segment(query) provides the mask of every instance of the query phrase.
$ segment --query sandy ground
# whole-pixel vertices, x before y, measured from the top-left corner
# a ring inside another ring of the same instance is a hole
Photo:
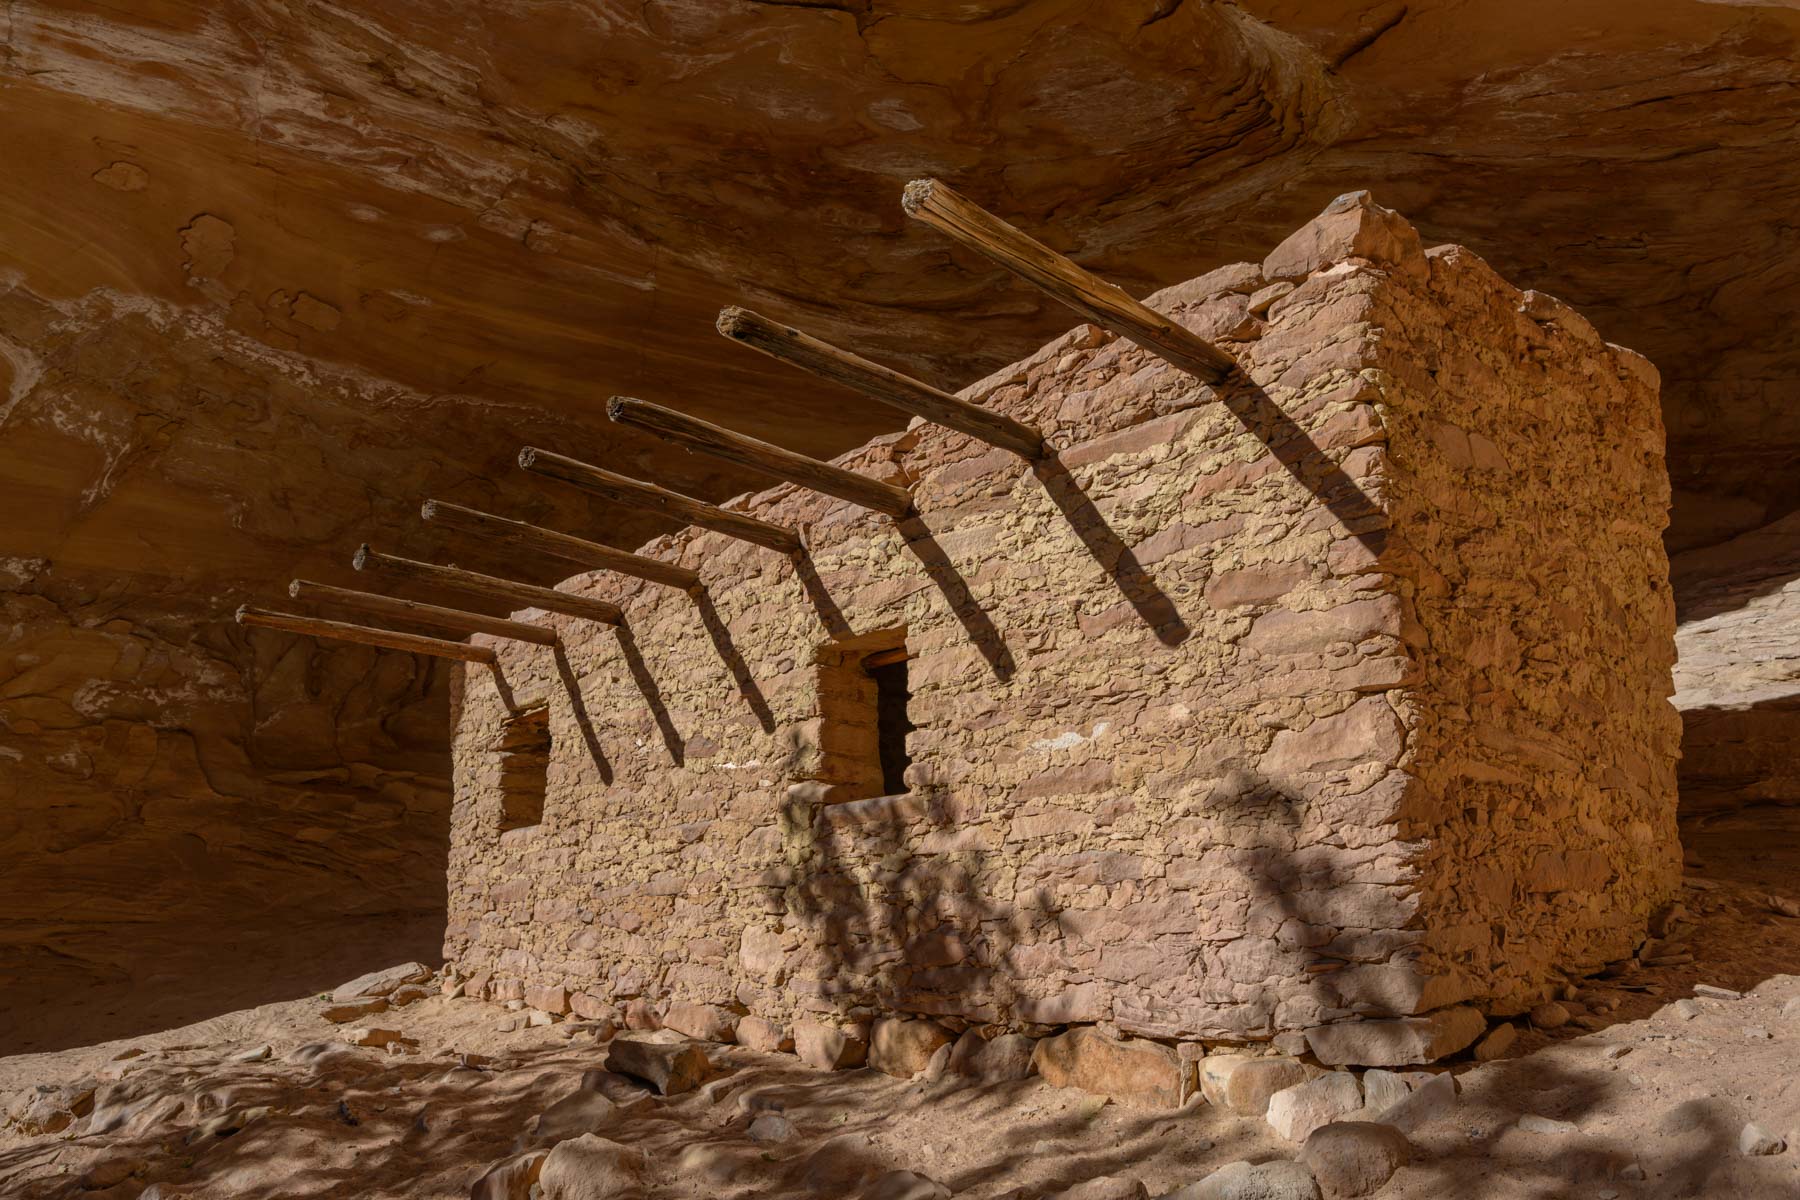
[[[1416,1156],[1378,1194],[1396,1200],[1690,1197],[1800,1198],[1800,922],[1769,899],[1800,893],[1800,811],[1761,810],[1687,831],[1692,867],[1683,900],[1691,919],[1670,932],[1661,967],[1635,967],[1582,986],[1570,1026],[1523,1033],[1507,1060],[1456,1064],[1460,1100],[1413,1136]],[[401,1031],[418,1045],[406,1055],[347,1046],[317,997],[231,1013],[160,1034],[58,1052],[0,1059],[0,1100],[15,1112],[44,1088],[99,1085],[93,1111],[57,1133],[28,1136],[12,1123],[0,1135],[0,1194],[9,1197],[465,1197],[488,1164],[547,1140],[531,1134],[536,1118],[605,1060],[591,1028],[570,1024],[500,1033],[498,1006],[435,995],[365,1022]],[[1291,1157],[1298,1151],[1262,1122],[1196,1103],[1181,1111],[1140,1112],[1032,1079],[988,1086],[894,1080],[869,1070],[815,1073],[790,1057],[713,1046],[714,1082],[685,1096],[649,1099],[607,1119],[599,1133],[645,1152],[652,1198],[855,1195],[844,1179],[901,1167],[935,1179],[959,1197],[1045,1196],[1100,1175],[1131,1175],[1159,1196],[1234,1160]],[[780,1103],[795,1130],[787,1140],[761,1145],[749,1139],[750,1097]],[[1775,1155],[1740,1154],[1740,1132],[1751,1121],[1790,1145]],[[1538,1133],[1518,1125],[1524,1115],[1570,1123],[1573,1129]],[[1741,999],[1695,997],[1695,983],[1748,991]],[[268,1045],[267,1061],[235,1062],[231,1056]]]

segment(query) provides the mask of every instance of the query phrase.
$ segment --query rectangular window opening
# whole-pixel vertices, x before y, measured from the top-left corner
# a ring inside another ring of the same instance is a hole
[[[864,662],[864,668],[876,684],[877,732],[877,751],[884,795],[896,795],[906,792],[905,771],[910,762],[907,750],[907,734],[914,728],[908,716],[909,689],[908,684],[906,651],[902,648],[872,656]]]
[[[905,793],[908,789],[905,776],[910,760],[906,740],[914,727],[908,712],[910,693],[903,629],[890,629],[828,644],[820,649],[815,660],[819,670],[818,757],[807,775],[829,785],[829,802],[837,803]]]
[[[542,824],[552,743],[546,706],[538,706],[511,716],[502,726],[496,745],[500,758],[501,807],[499,833]]]

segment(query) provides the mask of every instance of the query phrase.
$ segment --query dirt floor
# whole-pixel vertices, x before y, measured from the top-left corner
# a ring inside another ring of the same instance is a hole
[[[1130,1176],[1162,1196],[1238,1159],[1293,1158],[1299,1149],[1258,1120],[1196,1102],[1179,1111],[1142,1112],[1034,1079],[991,1085],[896,1080],[869,1070],[816,1073],[789,1057],[709,1045],[714,1080],[687,1095],[636,1100],[588,1124],[535,1131],[540,1113],[579,1089],[607,1052],[580,1022],[501,1033],[499,1006],[436,995],[367,1020],[418,1042],[407,1054],[348,1046],[317,997],[235,1012],[164,1033],[59,1052],[0,1059],[0,1099],[8,1106],[0,1144],[0,1194],[9,1197],[465,1197],[491,1163],[590,1128],[644,1152],[648,1197],[856,1196],[882,1171],[910,1169],[964,1198],[1043,1197],[1101,1175]],[[1415,1156],[1377,1194],[1394,1200],[1718,1197],[1800,1198],[1800,908],[1785,902],[1800,897],[1800,810],[1759,809],[1692,828],[1685,921],[1678,915],[1644,964],[1584,984],[1568,1007],[1574,1019],[1557,1030],[1525,1030],[1505,1060],[1455,1064],[1461,1098],[1412,1135]],[[93,1107],[56,1133],[24,1134],[19,1120],[94,1087]],[[751,1140],[751,1118],[778,1107],[793,1129],[780,1140]],[[1788,1144],[1780,1153],[1747,1156],[1738,1142],[1750,1122]],[[1746,992],[1742,998],[1713,998],[1695,984]],[[234,1061],[265,1046],[266,1060]]]

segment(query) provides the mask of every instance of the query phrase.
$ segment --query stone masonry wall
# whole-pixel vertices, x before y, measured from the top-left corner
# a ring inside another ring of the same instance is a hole
[[[785,486],[737,502],[807,535],[803,561],[689,528],[644,550],[700,570],[704,596],[593,574],[563,585],[625,606],[625,631],[535,612],[563,633],[561,650],[500,642],[500,670],[467,672],[456,718],[448,955],[477,992],[554,1008],[691,1002],[787,1024],[805,1017],[843,1024],[894,1011],[1021,1029],[1096,1022],[1139,1037],[1237,1042],[1460,1005],[1507,1013],[1597,958],[1629,955],[1628,930],[1674,889],[1666,564],[1655,547],[1666,504],[1652,371],[1635,355],[1517,309],[1521,296],[1465,251],[1423,252],[1411,227],[1359,194],[1344,198],[1258,265],[1230,265],[1150,300],[1238,356],[1245,378],[1208,389],[1136,347],[1084,325],[963,394],[1040,425],[1060,453],[1038,467],[927,424],[869,444],[840,463],[912,487],[918,516],[897,522]],[[907,794],[873,797],[861,656],[903,644],[911,654]],[[541,824],[502,832],[501,750],[510,713],[546,704],[553,743]]]
[[[1417,867],[1432,892],[1431,942],[1437,957],[1427,1007],[1468,996],[1495,1012],[1520,1012],[1540,998],[1539,981],[1558,971],[1584,975],[1635,951],[1652,909],[1675,895],[1681,871],[1675,804],[1681,721],[1672,704],[1675,612],[1663,539],[1670,498],[1655,369],[1643,357],[1607,344],[1584,318],[1553,297],[1513,288],[1464,248],[1447,246],[1429,252],[1428,307],[1395,292],[1377,322],[1395,332],[1379,354],[1389,441],[1387,491],[1391,536],[1383,558],[1422,634],[1421,687],[1407,696],[1410,768],[1431,804],[1398,832],[1428,842]]]

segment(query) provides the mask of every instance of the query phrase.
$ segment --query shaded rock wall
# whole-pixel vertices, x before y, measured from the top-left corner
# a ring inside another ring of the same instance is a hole
[[[900,1010],[1010,1026],[1102,1022],[1144,1037],[1234,1040],[1472,1002],[1502,1014],[1525,1009],[1561,978],[1631,954],[1649,912],[1678,886],[1672,767],[1679,728],[1667,702],[1672,614],[1661,542],[1667,502],[1654,371],[1552,300],[1518,293],[1466,250],[1424,252],[1409,225],[1353,195],[1255,265],[1240,264],[1160,294],[1155,301],[1234,352],[1249,380],[1207,390],[1139,349],[1084,326],[963,393],[1040,425],[1060,453],[1039,468],[926,424],[838,460],[913,488],[918,517],[896,522],[790,487],[747,498],[748,510],[809,532],[805,564],[692,529],[648,546],[701,571],[705,598],[590,574],[567,585],[625,605],[625,632],[547,615],[565,647],[500,644],[501,672],[461,674],[447,955],[481,993],[545,1003],[706,1002],[784,1022]],[[878,740],[843,671],[902,640],[912,659],[907,795],[868,798],[879,782],[848,767]],[[509,729],[541,704],[553,735],[540,824],[506,830]],[[1484,1026],[1465,1011],[1445,1027],[1468,1031],[1456,1051]],[[1270,304],[1269,281],[1298,282]]]
[[[291,639],[255,638],[191,610],[183,597],[109,589],[36,559],[0,562],[9,589],[0,593],[0,841],[6,854],[9,902],[0,926],[0,975],[10,980],[4,1053],[142,1031],[321,985],[347,963],[380,962],[405,951],[433,955],[441,924],[448,782],[441,753],[447,696],[441,669],[427,660]]]
[[[1704,815],[1763,803],[1800,804],[1800,601],[1800,515],[1793,515],[1724,543],[1678,556],[1670,563],[1681,603],[1675,701],[1684,723],[1681,787],[1683,814]]]

